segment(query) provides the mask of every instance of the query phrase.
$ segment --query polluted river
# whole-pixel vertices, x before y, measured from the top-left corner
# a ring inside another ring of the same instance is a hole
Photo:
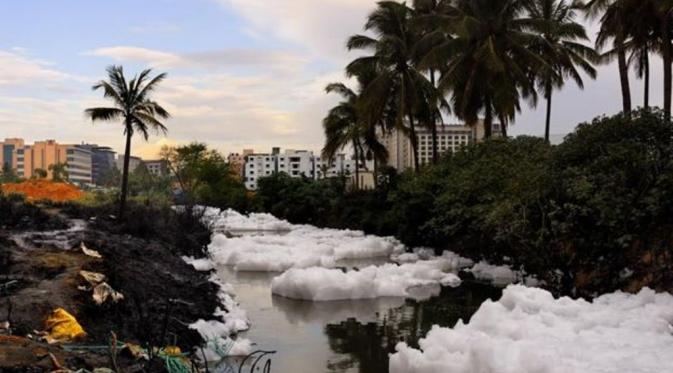
[[[200,232],[191,245],[198,258],[186,256],[190,252],[178,249],[167,230],[159,242],[154,233],[143,239],[102,227],[116,227],[115,219],[71,220],[67,227],[15,233],[0,241],[0,286],[0,316],[7,315],[0,332],[0,369],[30,366],[33,371],[51,371],[61,363],[85,368],[107,366],[109,345],[94,342],[108,340],[113,329],[130,342],[114,345],[137,354],[119,354],[119,362],[130,371],[156,360],[174,368],[168,371],[249,372],[471,373],[664,372],[673,370],[673,296],[645,288],[636,294],[613,292],[589,300],[554,297],[535,277],[509,267],[469,260],[451,252],[438,253],[428,248],[408,248],[394,238],[372,236],[356,231],[324,229],[306,225],[294,225],[267,214],[242,215],[233,210],[197,209],[200,228],[180,225],[187,232]],[[34,334],[53,336],[41,324],[56,306],[66,306],[86,329],[86,340],[44,345]],[[96,274],[110,279],[112,300],[96,302],[96,288],[81,286],[86,278]],[[132,343],[148,340],[146,336],[161,336],[157,345],[168,348],[151,350]],[[142,359],[143,350],[156,352],[162,360]],[[179,343],[185,353],[167,352]]]
[[[500,299],[502,288],[491,283],[503,284],[514,281],[517,274],[504,267],[477,268],[468,281],[461,281],[457,275],[460,269],[475,270],[474,263],[451,253],[437,257],[430,249],[409,251],[395,239],[367,236],[360,232],[325,229],[290,224],[265,214],[241,215],[233,211],[206,210],[204,218],[215,232],[209,251],[209,259],[187,260],[200,270],[215,270],[216,278],[238,303],[235,315],[224,323],[246,325],[233,333],[233,339],[252,343],[244,352],[260,351],[264,355],[258,362],[258,366],[268,364],[271,372],[388,372],[389,358],[398,343],[404,342],[411,347],[418,347],[418,341],[435,325],[452,328],[458,320],[467,321],[486,299]],[[212,364],[215,371],[236,371],[244,358],[231,357]],[[245,363],[249,369],[256,359],[249,359]],[[235,318],[247,318],[246,323]]]

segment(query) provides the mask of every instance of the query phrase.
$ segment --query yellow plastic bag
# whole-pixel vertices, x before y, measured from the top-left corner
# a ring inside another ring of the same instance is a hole
[[[86,333],[75,318],[62,308],[58,308],[52,312],[52,313],[47,319],[45,325],[48,334],[46,338],[48,343],[52,343],[67,342],[86,337]]]

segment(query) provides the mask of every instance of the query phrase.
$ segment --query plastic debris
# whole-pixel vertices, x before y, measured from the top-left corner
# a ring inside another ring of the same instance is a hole
[[[99,259],[103,259],[102,258],[101,254],[97,251],[96,250],[88,249],[84,243],[82,241],[80,247],[83,253],[88,256]]]
[[[44,339],[50,344],[68,342],[86,337],[86,333],[74,316],[70,314],[62,308],[57,308],[47,319],[45,325],[47,334]]]
[[[85,271],[83,270],[79,272],[79,275],[83,278],[93,287],[94,287],[103,282],[106,280],[106,276],[104,274],[93,272]]]
[[[108,284],[104,282],[96,286],[93,290],[93,299],[97,305],[101,305],[109,299],[113,302],[116,303],[124,298],[123,294],[115,290]]]

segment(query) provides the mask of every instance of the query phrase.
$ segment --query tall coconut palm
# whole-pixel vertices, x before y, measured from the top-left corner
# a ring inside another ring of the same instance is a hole
[[[113,102],[113,107],[97,107],[86,109],[85,114],[93,121],[122,121],[126,140],[121,191],[119,206],[119,217],[123,218],[126,204],[128,187],[129,165],[131,150],[131,141],[134,134],[138,131],[146,141],[148,139],[150,130],[166,133],[167,129],[161,120],[169,118],[170,114],[160,105],[151,99],[151,95],[167,75],[163,73],[151,78],[151,68],[143,71],[128,82],[124,74],[123,67],[119,66],[110,66],[107,70],[108,80],[102,80],[93,86],[93,90],[102,90],[104,97],[109,99]]]
[[[673,57],[673,47],[671,43],[673,36],[673,32],[671,29],[673,26],[673,0],[652,0],[656,7],[656,13],[659,20],[659,41],[664,69],[664,98],[663,109],[666,120],[671,120],[671,112],[673,81],[673,73],[672,69]]]
[[[419,37],[412,29],[410,21],[414,11],[404,4],[393,1],[381,1],[374,12],[369,15],[365,29],[374,33],[375,37],[364,35],[356,35],[350,38],[347,44],[349,50],[360,49],[371,51],[371,55],[358,58],[349,64],[346,70],[349,76],[356,76],[364,70],[376,71],[376,76],[365,88],[359,101],[361,113],[368,123],[382,123],[388,113],[395,112],[395,125],[398,130],[408,133],[413,153],[415,171],[420,168],[416,125],[416,114],[422,99],[433,96],[432,92],[434,88],[428,80],[413,64],[413,49]],[[408,127],[404,126],[407,120]]]
[[[331,162],[339,151],[348,146],[352,146],[356,162],[355,175],[355,189],[359,188],[359,182],[360,164],[366,164],[367,155],[374,159],[375,164],[386,163],[388,156],[387,150],[378,140],[376,133],[376,126],[368,124],[358,112],[358,106],[359,94],[355,92],[342,83],[331,83],[326,88],[326,92],[339,94],[343,100],[330,110],[323,122],[326,140],[322,153],[323,159]]]
[[[418,63],[434,48],[450,37],[450,29],[446,28],[443,21],[448,16],[447,11],[449,7],[451,0],[413,0],[412,5],[414,12],[413,24],[419,35],[419,39],[414,47],[415,62]],[[437,125],[443,123],[441,114],[436,110],[429,110],[428,126],[431,131],[432,163],[437,164],[439,157]],[[428,72],[431,85],[436,88],[436,74],[438,68],[441,72],[441,66],[430,66]],[[428,102],[428,109],[438,108],[440,104],[439,100],[435,100]],[[439,94],[439,90],[435,90],[435,93]]]
[[[626,43],[626,49],[629,53],[628,64],[634,67],[638,78],[644,81],[643,107],[650,108],[650,73],[651,69],[650,58],[650,53],[661,51],[659,40],[660,28],[657,12],[657,0],[644,0],[630,4],[632,16],[629,19],[628,29],[629,39]]]
[[[552,96],[554,88],[562,88],[567,77],[573,80],[581,88],[585,87],[580,71],[595,79],[597,73],[593,65],[598,59],[598,55],[594,49],[583,44],[589,40],[584,26],[575,21],[576,16],[574,7],[565,0],[529,0],[526,5],[532,28],[541,36],[538,40],[540,44],[531,45],[531,48],[544,57],[549,67],[538,72],[538,77],[547,105],[545,127],[545,140],[549,143],[552,108]]]
[[[439,83],[439,89],[444,92],[452,92],[452,103],[454,114],[469,124],[476,125],[479,121],[479,115],[483,112],[484,136],[488,139],[492,134],[493,119],[498,118],[505,134],[509,122],[513,121],[520,110],[521,99],[530,99],[534,105],[537,97],[531,72],[547,67],[546,62],[528,47],[539,42],[537,35],[527,32],[528,22],[524,17],[524,2],[520,0],[497,1],[493,0],[455,0],[449,11],[450,15],[445,22],[449,22],[453,32],[453,37],[447,39],[427,54],[420,64],[421,67],[444,65]]]
[[[630,13],[630,9],[634,0],[590,0],[582,6],[590,18],[600,18],[601,25],[596,42],[596,48],[600,50],[604,48],[607,43],[612,39],[615,54],[617,59],[620,78],[623,107],[623,111],[628,114],[632,109],[632,103],[627,56],[627,49],[626,44],[629,31],[628,29]],[[604,54],[606,63],[611,61],[610,54]]]

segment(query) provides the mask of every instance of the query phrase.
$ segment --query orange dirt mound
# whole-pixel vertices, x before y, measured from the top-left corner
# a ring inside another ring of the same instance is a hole
[[[32,201],[47,200],[58,202],[70,201],[79,199],[84,197],[85,193],[77,187],[73,185],[65,183],[59,183],[46,180],[31,180],[20,183],[12,184],[4,184],[0,186],[5,194],[20,194],[25,195],[27,199]]]

